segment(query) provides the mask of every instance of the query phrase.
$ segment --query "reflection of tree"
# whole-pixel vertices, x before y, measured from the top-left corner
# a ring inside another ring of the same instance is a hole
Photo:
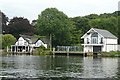
[[[49,56],[47,59],[46,65],[46,69],[51,70],[60,70],[61,71],[62,70],[66,70],[67,66],[67,58],[64,57],[66,56]],[[62,68],[63,69],[61,69],[61,68]]]
[[[82,65],[82,60],[80,59],[84,59],[76,56],[74,57],[75,56],[70,57],[72,56],[67,57],[69,56],[54,56],[56,57],[51,56],[49,57],[45,58],[47,59],[46,64],[46,69],[49,73],[51,75],[55,75],[53,76],[57,75],[55,76],[59,75],[69,77],[73,77],[73,75],[76,76],[80,73],[82,73],[83,70],[81,69],[83,69],[81,63]]]

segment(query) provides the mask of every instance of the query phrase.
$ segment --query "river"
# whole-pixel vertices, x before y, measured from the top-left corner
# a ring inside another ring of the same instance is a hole
[[[96,57],[90,57],[72,56],[41,56],[23,55],[7,55],[9,56],[4,56],[0,57],[0,63],[3,65],[0,65],[0,74],[2,77],[13,78],[52,78],[56,78],[60,80],[62,79],[67,80],[68,80],[69,77],[70,80],[73,79],[77,80],[75,79],[97,78],[107,78],[111,79],[115,78],[120,79],[120,58],[114,57],[116,58],[112,58],[104,57],[106,58]],[[67,79],[64,79],[65,78]]]

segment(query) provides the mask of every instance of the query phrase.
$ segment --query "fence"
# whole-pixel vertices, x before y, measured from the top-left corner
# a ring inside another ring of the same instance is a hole
[[[57,46],[57,51],[83,51],[83,47],[81,46]]]

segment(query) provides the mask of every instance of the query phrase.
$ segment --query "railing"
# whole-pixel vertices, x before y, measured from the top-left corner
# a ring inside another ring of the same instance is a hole
[[[57,46],[57,51],[83,51],[83,47],[81,46]]]
[[[103,44],[103,42],[98,42],[100,43],[96,42],[97,43],[89,42],[85,42],[88,44]]]

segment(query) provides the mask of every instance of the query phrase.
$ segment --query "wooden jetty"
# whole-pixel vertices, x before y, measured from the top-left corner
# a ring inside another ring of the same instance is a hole
[[[93,56],[95,54],[91,52],[84,53],[86,52],[83,52],[83,47],[79,46],[57,46],[56,49],[54,47],[52,53],[54,54],[52,55],[57,55],[58,54],[63,55],[61,54],[69,56],[70,55],[76,55],[89,56]],[[96,52],[96,54],[97,54],[97,53]]]
[[[68,56],[71,55],[81,55],[85,56],[85,53],[84,52],[74,51],[68,51],[70,52],[64,51],[53,51],[53,55],[62,54],[60,55],[64,54]]]
[[[68,55],[66,56],[73,55],[80,55],[84,56],[91,55],[91,53],[84,53],[80,46],[57,46],[57,49],[53,48],[53,52],[52,50],[53,55],[58,55],[56,54],[64,55]]]

